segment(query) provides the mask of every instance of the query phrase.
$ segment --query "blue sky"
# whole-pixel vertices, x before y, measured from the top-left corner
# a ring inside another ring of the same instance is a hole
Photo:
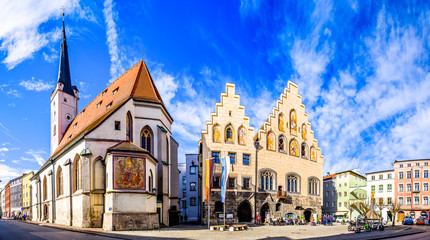
[[[61,7],[65,7],[67,36],[72,79],[80,91],[80,111],[113,80],[141,59],[145,60],[167,107],[174,119],[173,133],[180,146],[180,161],[184,161],[184,153],[196,153],[201,130],[213,111],[227,82],[234,82],[252,126],[258,128],[267,117],[289,79],[297,83],[314,131],[325,158],[324,172],[333,172],[359,167],[362,173],[390,168],[394,159],[428,158],[430,153],[430,74],[429,67],[430,29],[430,6],[424,1],[411,1],[407,4],[396,1],[257,1],[103,1],[61,1],[28,0],[24,1],[1,1],[0,7],[0,107],[3,111],[0,116],[0,187],[9,179],[30,170],[36,170],[49,157],[50,139],[50,94],[57,79],[61,34]]]

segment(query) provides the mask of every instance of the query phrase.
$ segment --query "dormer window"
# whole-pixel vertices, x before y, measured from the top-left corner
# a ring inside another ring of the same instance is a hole
[[[106,94],[107,90],[107,89],[102,92],[102,96],[104,96]]]
[[[84,108],[81,113],[81,116],[84,114],[85,110]]]
[[[67,140],[70,140],[72,136],[73,135],[70,135]]]
[[[77,122],[76,122],[73,127],[74,129],[77,125]]]
[[[109,110],[112,105],[112,102],[110,103],[106,106],[106,110]]]
[[[97,105],[96,107],[99,108],[102,103],[102,101],[100,101]]]
[[[119,86],[118,88],[117,86],[117,88],[113,90],[113,95],[115,95],[118,91]]]

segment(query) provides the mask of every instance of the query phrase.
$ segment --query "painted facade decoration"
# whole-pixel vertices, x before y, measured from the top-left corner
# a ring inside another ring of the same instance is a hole
[[[317,161],[316,152],[315,147],[312,146],[311,149],[311,160],[313,161]]]
[[[275,136],[273,132],[269,132],[267,136],[267,149],[270,150],[275,151]]]
[[[306,134],[307,136],[307,130],[305,122],[302,126],[302,137],[305,141],[307,138]]]
[[[290,115],[290,133],[295,136],[297,136],[297,117],[296,112],[293,108],[293,110],[291,110]]]
[[[297,156],[299,156],[298,144],[296,140],[295,141],[294,139],[290,141],[290,155]]]
[[[280,112],[279,117],[279,125],[278,123],[279,127],[279,130],[283,132],[285,132],[285,117],[282,112],[281,114]]]
[[[246,145],[246,129],[242,126],[241,126],[238,131],[238,143],[241,145]]]
[[[142,190],[145,190],[145,159],[141,158],[115,156],[114,159],[114,189]]]
[[[216,123],[213,127],[213,142],[217,143],[221,143],[221,127],[217,124]]]
[[[282,134],[279,138],[278,142],[279,146],[277,147],[279,147],[279,151],[281,152],[285,152],[285,145],[286,145],[285,143],[286,141],[284,136]]]

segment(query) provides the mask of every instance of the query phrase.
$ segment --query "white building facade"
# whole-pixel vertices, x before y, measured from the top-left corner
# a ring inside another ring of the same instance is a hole
[[[381,214],[383,219],[388,221],[392,221],[392,214],[386,206],[392,203],[395,199],[394,170],[387,170],[383,171],[379,171],[366,173],[367,181],[367,185],[368,199],[370,203],[376,206],[385,206],[381,209],[377,208]]]

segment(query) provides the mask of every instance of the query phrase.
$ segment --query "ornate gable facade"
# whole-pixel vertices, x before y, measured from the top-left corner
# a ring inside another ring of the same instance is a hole
[[[216,219],[220,204],[219,189],[217,189],[217,177],[221,176],[221,164],[216,160],[228,156],[235,156],[235,163],[231,165],[231,170],[229,178],[235,179],[227,193],[228,214],[233,214],[235,221],[251,221],[255,219],[255,213],[260,216],[263,220],[267,217],[302,216],[309,219],[312,214],[321,214],[322,195],[322,178],[324,158],[318,146],[300,95],[296,84],[289,82],[280,97],[268,118],[253,136],[253,128],[249,126],[249,119],[245,114],[245,108],[240,105],[239,96],[234,93],[235,85],[227,83],[226,92],[221,94],[221,102],[216,104],[216,112],[211,115],[211,120],[207,123],[200,142],[201,167],[202,179],[206,179],[206,167],[204,159],[211,158],[215,159],[214,169],[215,185],[211,193],[211,217]],[[238,127],[243,125],[247,131],[246,145],[242,145],[238,136]],[[205,185],[201,183],[202,191],[202,221],[207,217],[207,207],[205,203]],[[233,135],[229,139],[229,130],[231,126]],[[259,145],[258,153],[256,153],[256,141]],[[257,185],[257,195],[253,194]],[[257,169],[256,165],[256,156],[257,154]]]

